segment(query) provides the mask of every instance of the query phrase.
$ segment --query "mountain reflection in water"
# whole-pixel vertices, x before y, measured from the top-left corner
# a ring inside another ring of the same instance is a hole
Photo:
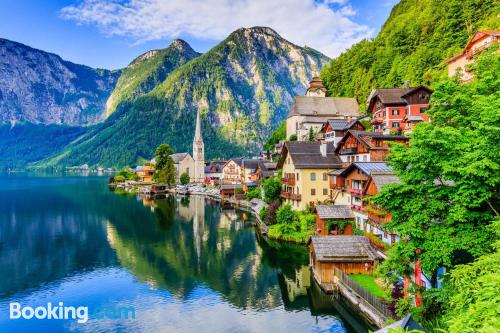
[[[14,301],[33,306],[63,300],[66,304],[85,305],[90,309],[112,305],[133,306],[136,310],[136,320],[93,319],[82,325],[73,320],[54,321],[10,320],[4,316],[0,316],[0,331],[35,331],[119,332],[126,331],[167,332],[265,332],[290,331],[367,332],[368,326],[342,302],[323,294],[311,280],[308,264],[308,253],[305,247],[265,241],[253,230],[251,214],[236,210],[222,210],[218,203],[203,197],[168,197],[157,201],[130,194],[108,192],[105,178],[89,177],[0,177],[0,311],[7,314],[9,303]]]

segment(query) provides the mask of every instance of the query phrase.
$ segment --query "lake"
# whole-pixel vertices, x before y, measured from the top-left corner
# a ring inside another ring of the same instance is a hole
[[[370,327],[340,299],[322,293],[310,277],[307,248],[301,246],[268,242],[257,234],[253,226],[251,214],[232,209],[222,210],[218,203],[200,196],[182,197],[169,196],[161,200],[151,201],[136,195],[108,191],[106,177],[54,176],[32,176],[18,174],[0,176],[0,332],[367,332]],[[61,308],[74,308],[68,312],[68,318],[46,319],[38,306],[48,307],[48,303]],[[30,316],[29,307],[42,319],[9,319],[10,306],[15,301]],[[87,308],[87,321],[81,310]]]

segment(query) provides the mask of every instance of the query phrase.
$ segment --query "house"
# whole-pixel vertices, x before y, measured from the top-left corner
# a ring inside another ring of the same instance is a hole
[[[153,180],[153,176],[155,171],[155,167],[154,160],[151,160],[153,161],[144,164],[144,165],[136,167],[135,172],[137,176],[139,181],[144,182],[152,182]]]
[[[380,162],[355,162],[338,175],[344,179],[345,186],[345,190],[350,193],[351,199],[351,207],[357,228],[370,233],[378,237],[387,244],[394,244],[398,239],[397,235],[389,232],[384,228],[384,224],[391,221],[392,215],[378,207],[369,204],[368,199],[372,196],[376,195],[385,185],[399,182],[399,178],[395,175],[392,170],[386,163]]]
[[[189,153],[177,153],[170,155],[173,161],[176,171],[176,182],[179,183],[180,181],[180,177],[183,173],[187,173],[189,176],[192,182],[195,178],[195,161]]]
[[[277,175],[277,163],[265,160],[260,160],[257,166],[254,176],[251,180],[258,182],[258,183],[263,181],[268,178],[273,177]]]
[[[308,141],[311,130],[314,135],[318,133],[324,123],[329,119],[342,119],[353,120],[360,116],[359,107],[356,98],[342,97],[326,97],[326,89],[319,77],[314,77],[311,82],[305,96],[296,96],[286,120],[286,136],[288,140],[292,135],[296,135],[299,141]]]
[[[364,126],[360,123],[359,119],[355,119],[350,121],[345,119],[330,119],[324,123],[317,136],[318,140],[323,140],[327,142],[333,142],[335,147],[336,147],[342,138],[344,137],[348,130],[356,130],[363,131],[365,130]]]
[[[246,192],[248,189],[248,187],[252,187],[257,185],[258,178],[257,180],[256,175],[257,168],[261,160],[257,159],[243,159],[241,162],[241,182],[243,186],[243,190]]]
[[[330,200],[329,191],[329,185],[328,172],[334,169],[338,169],[342,167],[341,160],[335,155],[333,143],[305,142],[296,141],[294,142],[286,142],[283,148],[282,154],[277,166],[278,169],[282,169],[282,182],[283,186],[281,196],[286,204],[290,204],[294,210],[303,210],[307,207],[315,206],[318,203]]]
[[[233,198],[233,197],[239,200],[244,198],[243,190],[241,184],[222,184],[220,188],[220,195],[222,200],[226,199]]]
[[[422,121],[429,122],[426,112],[429,108],[429,100],[433,90],[423,86],[411,88],[407,80],[404,88],[386,88],[373,90],[368,98],[367,105],[368,105],[367,112],[372,115],[373,130],[376,132],[382,132],[387,134],[392,131],[405,132],[410,132],[415,124]]]
[[[354,215],[351,209],[350,205],[335,205],[331,206],[323,205],[316,205],[316,234],[325,236],[328,235],[352,235],[353,228],[351,227],[354,220]]]
[[[462,51],[450,58],[446,61],[448,68],[448,76],[452,77],[458,74],[463,82],[469,82],[473,77],[472,72],[467,66],[474,63],[474,57],[500,40],[500,30],[482,30],[477,32],[470,40]]]
[[[283,144],[283,142],[279,142],[274,145],[274,151],[275,155],[280,155],[282,150]]]
[[[386,161],[386,158],[390,151],[390,143],[407,143],[409,140],[408,136],[385,134],[378,132],[369,132],[365,131],[349,130],[343,138],[339,142],[335,150],[345,167],[354,162]]]
[[[214,185],[218,184],[222,181],[223,177],[223,166],[225,165],[226,161],[213,161],[208,163],[209,164],[205,166],[205,179],[204,183],[207,184]]]
[[[242,162],[243,159],[239,158],[234,158],[236,159],[231,159],[226,162],[223,167],[223,184],[241,184],[241,176],[242,172],[241,168]]]
[[[381,255],[377,253],[377,249],[373,247],[367,238],[363,236],[343,235],[337,236],[312,236],[309,241],[310,257],[310,266],[312,267],[313,275],[317,282],[321,285],[329,284],[333,283],[334,273],[335,268],[347,274],[371,274],[381,259]]]

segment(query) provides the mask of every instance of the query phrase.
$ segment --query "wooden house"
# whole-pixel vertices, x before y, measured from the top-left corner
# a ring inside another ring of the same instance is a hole
[[[354,222],[354,215],[349,205],[335,205],[331,206],[323,205],[316,205],[316,234],[325,236],[328,235],[352,235],[353,230],[352,225]]]
[[[343,272],[349,274],[371,274],[382,257],[371,244],[367,238],[363,236],[349,236],[341,235],[339,236],[312,236],[309,241],[310,255],[310,266],[312,267],[313,275],[316,280],[320,285],[333,283],[334,272],[334,268],[337,268]]]
[[[407,143],[409,140],[408,136],[385,134],[377,132],[370,132],[353,130],[349,130],[346,134],[340,141],[335,149],[335,151],[342,161],[343,166],[346,167],[354,162],[365,162],[386,161],[386,158],[390,151],[390,145],[393,143]]]
[[[153,177],[155,170],[155,166],[153,162],[148,162],[141,166],[137,166],[135,170],[135,172],[137,176],[139,181],[148,183],[153,181]]]
[[[429,101],[432,90],[424,86],[414,87],[410,87],[408,81],[404,88],[386,88],[373,90],[367,101],[368,111],[372,116],[372,122],[374,131],[388,134],[392,131],[405,132],[410,132],[414,124],[421,121],[428,122],[429,120],[426,113],[429,107]]]
[[[342,138],[344,137],[348,130],[355,130],[364,131],[365,129],[361,122],[357,118],[353,120],[341,119],[330,119],[324,123],[317,136],[318,140],[323,140],[326,142],[333,142],[335,147],[336,147]]]
[[[242,163],[243,159],[239,158],[234,158],[236,159],[231,159],[226,162],[223,167],[223,181],[222,179],[223,184],[241,184],[242,167]]]

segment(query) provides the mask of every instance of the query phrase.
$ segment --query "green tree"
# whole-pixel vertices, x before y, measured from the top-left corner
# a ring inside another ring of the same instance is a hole
[[[137,179],[137,175],[129,168],[127,167],[128,168],[123,168],[118,172],[118,176],[122,176],[124,179],[125,180],[135,180]],[[116,177],[115,178],[116,180]]]
[[[180,183],[183,185],[185,185],[189,184],[190,181],[190,177],[188,173],[185,172],[181,174],[180,179]]]
[[[500,111],[500,58],[497,53],[497,47],[478,58],[478,65],[472,69],[476,79],[468,84],[461,84],[455,79],[448,79],[436,85],[431,100],[432,108],[428,111],[432,122],[417,124],[413,130],[410,146],[394,145],[389,156],[389,162],[400,179],[400,184],[388,184],[374,199],[375,203],[381,205],[394,215],[388,227],[399,234],[403,238],[388,251],[388,259],[382,264],[382,271],[394,271],[402,275],[412,270],[409,264],[420,258],[423,270],[431,279],[431,284],[436,285],[438,268],[444,266],[453,272],[455,265],[467,263],[489,252],[493,240],[488,226],[498,216],[500,175]],[[435,314],[440,312],[435,308],[430,310]]]
[[[310,127],[308,137],[308,141],[315,141],[315,139],[314,132],[312,127]]]
[[[176,182],[176,171],[174,163],[172,158],[169,155],[166,162],[166,166],[162,169],[158,170],[157,168],[153,177],[155,181],[155,182],[168,185],[169,186],[174,186]]]
[[[264,191],[265,201],[269,203],[275,201],[279,200],[281,191],[281,182],[279,178],[277,177],[270,177],[264,181],[263,186]]]
[[[156,161],[155,168],[161,170],[166,167],[169,156],[173,154],[174,152],[172,148],[167,144],[162,144],[157,147],[154,155]]]
[[[297,134],[292,134],[291,136],[290,134],[289,141],[297,141],[298,139]]]
[[[259,187],[252,187],[248,189],[245,195],[246,200],[250,201],[251,200],[255,198],[261,198],[261,191]]]
[[[269,150],[274,150],[274,145],[282,141],[286,140],[286,121],[285,119],[280,125],[271,135],[264,145],[264,149]]]

